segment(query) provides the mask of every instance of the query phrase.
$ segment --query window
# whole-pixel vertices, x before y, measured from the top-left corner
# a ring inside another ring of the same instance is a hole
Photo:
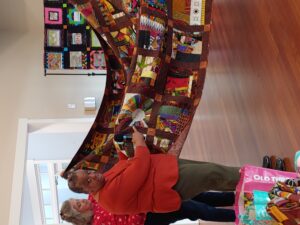
[[[64,201],[70,198],[87,198],[87,194],[78,194],[73,192],[69,190],[66,180],[60,177],[60,173],[62,170],[67,168],[69,161],[56,160],[54,161],[50,160],[44,161],[36,161],[28,160],[28,168],[32,167],[31,173],[35,173],[28,177],[34,178],[29,180],[29,182],[34,183],[29,186],[35,185],[35,187],[30,191],[34,192],[34,188],[37,191],[38,195],[35,202],[33,202],[33,206],[35,210],[38,205],[40,215],[38,220],[42,222],[42,224],[62,224],[65,222],[60,219],[59,210],[61,206]],[[36,195],[35,193],[31,193],[32,195]],[[30,170],[26,171],[30,173]]]

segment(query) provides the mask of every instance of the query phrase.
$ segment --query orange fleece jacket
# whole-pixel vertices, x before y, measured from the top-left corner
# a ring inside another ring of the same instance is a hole
[[[106,185],[98,192],[94,196],[97,202],[108,211],[114,214],[125,215],[152,212],[169,212],[178,210],[180,207],[181,199],[178,193],[174,190],[172,188],[176,183],[178,179],[178,161],[175,156],[166,154],[150,154],[147,147],[139,146],[136,147],[135,156],[131,159],[120,158],[120,160],[117,164],[104,174]]]

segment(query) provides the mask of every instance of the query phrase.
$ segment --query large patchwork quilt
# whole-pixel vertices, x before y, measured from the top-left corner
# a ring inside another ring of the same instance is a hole
[[[105,57],[107,72],[107,79],[104,97],[95,121],[83,143],[69,165],[66,171],[78,168],[98,170],[104,172],[113,166],[118,159],[117,153],[118,145],[113,139],[115,135],[130,136],[133,124],[145,137],[146,143],[152,153],[171,153],[179,155],[189,130],[194,115],[201,98],[206,72],[211,24],[212,0],[72,0],[72,3],[88,22],[95,32],[100,41]]]

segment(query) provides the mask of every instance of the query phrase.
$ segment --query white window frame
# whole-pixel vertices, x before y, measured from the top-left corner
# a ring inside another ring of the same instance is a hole
[[[34,216],[34,220],[36,224],[44,224],[44,213],[40,210],[44,208],[43,207],[41,200],[41,189],[39,189],[37,173],[38,173],[36,167],[40,164],[47,164],[48,168],[48,174],[50,181],[51,203],[54,222],[56,224],[60,224],[59,221],[59,217],[57,213],[55,213],[59,211],[58,208],[58,201],[57,197],[58,195],[56,185],[56,176],[59,175],[54,173],[55,169],[54,165],[56,164],[58,167],[58,171],[62,171],[62,164],[64,163],[68,163],[71,161],[69,160],[27,160],[27,171],[29,187],[30,192],[30,196],[32,204],[32,211],[36,211],[37,208],[40,209],[39,213],[36,213],[32,216]],[[35,194],[38,193],[38,195]]]

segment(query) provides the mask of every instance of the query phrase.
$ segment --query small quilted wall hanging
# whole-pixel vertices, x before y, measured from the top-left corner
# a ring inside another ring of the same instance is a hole
[[[212,0],[72,0],[72,4],[84,17],[87,23],[94,29],[102,47],[107,69],[107,82],[103,101],[94,123],[85,139],[63,175],[67,175],[68,170],[83,169],[92,169],[104,172],[113,166],[118,160],[117,152],[120,151],[130,157],[131,147],[125,143],[127,138],[131,136],[134,125],[145,137],[146,143],[151,153],[171,153],[179,156],[201,98],[206,72],[211,21]],[[74,53],[77,61],[86,56]],[[94,52],[94,58],[101,57]]]
[[[86,20],[83,14],[82,14],[71,4],[66,0],[44,0],[44,25],[45,29],[44,60],[45,75],[106,75],[106,67],[103,49],[93,28]]]

